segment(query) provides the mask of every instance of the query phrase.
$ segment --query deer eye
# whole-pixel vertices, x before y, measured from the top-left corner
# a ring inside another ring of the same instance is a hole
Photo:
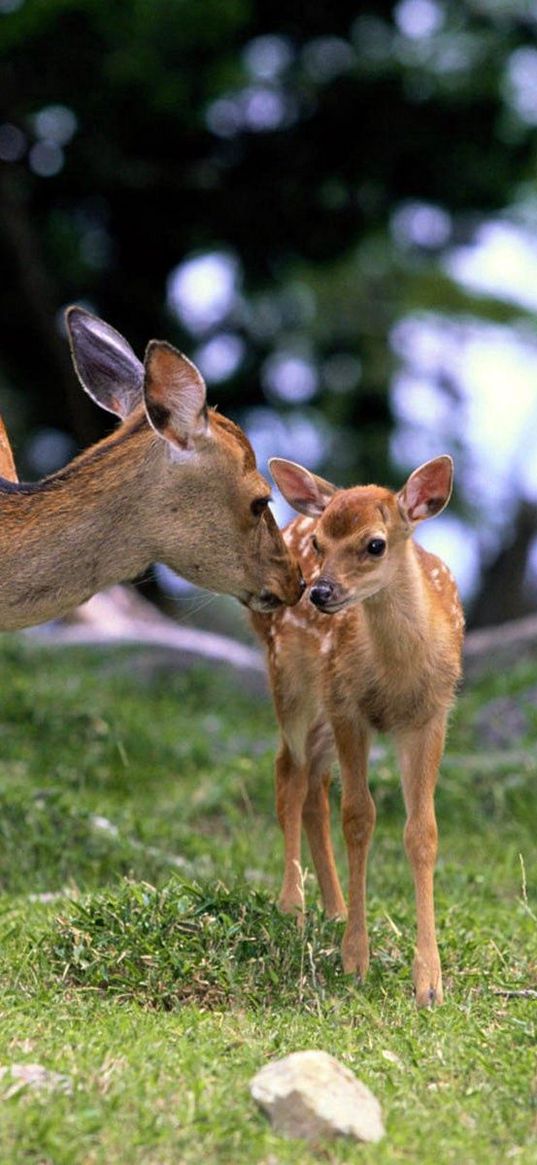
[[[314,534],[311,538],[311,543],[312,547],[316,554],[320,555],[322,552],[319,544],[317,539]]]
[[[258,517],[266,510],[271,499],[269,495],[265,497],[259,497],[253,500],[250,507],[253,516]]]
[[[386,543],[384,539],[380,538],[373,538],[367,545],[367,552],[374,557],[380,557],[384,554],[386,547]]]

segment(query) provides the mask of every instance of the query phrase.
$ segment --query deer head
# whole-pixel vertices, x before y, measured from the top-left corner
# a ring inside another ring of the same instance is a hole
[[[166,342],[150,341],[142,365],[125,339],[108,324],[79,307],[70,307],[66,317],[74,365],[82,386],[99,405],[122,418],[124,435],[137,441],[139,464],[135,464],[136,474],[126,464],[126,457],[109,460],[117,492],[138,505],[140,549],[152,560],[161,561],[192,582],[215,591],[233,595],[255,610],[271,610],[281,603],[294,604],[303,590],[300,571],[290,556],[269,508],[270,492],[268,484],[257,469],[254,452],[245,434],[231,421],[207,407],[205,382],[193,363]],[[124,487],[120,479],[125,471],[129,484]],[[110,494],[113,503],[114,481],[111,477]],[[122,435],[120,428],[116,444],[119,451]],[[118,515],[118,539],[122,534]]]

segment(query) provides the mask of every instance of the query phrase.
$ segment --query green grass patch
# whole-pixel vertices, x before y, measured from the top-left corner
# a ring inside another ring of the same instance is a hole
[[[231,891],[220,884],[202,887],[175,880],[159,890],[147,884],[127,882],[114,893],[97,895],[88,901],[73,903],[57,923],[57,934],[45,944],[44,951],[57,975],[66,983],[113,992],[123,999],[137,999],[142,1005],[168,1010],[187,1002],[212,1009],[227,1005],[269,1008],[323,997],[341,981],[335,927],[311,917],[300,932],[294,919],[282,916],[268,895],[243,886]]]
[[[370,864],[369,899],[372,958],[369,980],[362,989],[342,974],[339,954],[342,925],[324,921],[312,875],[306,875],[307,920],[303,931],[274,908],[283,859],[273,804],[274,717],[268,700],[252,699],[223,673],[155,671],[150,656],[132,650],[47,652],[21,640],[4,640],[0,654],[3,694],[0,716],[0,987],[0,1160],[28,1165],[168,1165],[221,1162],[240,1165],[315,1161],[474,1165],[536,1160],[537,820],[537,668],[526,667],[484,680],[462,694],[454,714],[437,799],[441,845],[437,879],[438,926],[447,1002],[432,1014],[414,1010],[410,974],[415,926],[412,884],[402,845],[402,801],[392,752],[383,740],[370,776],[379,816]],[[388,1129],[384,1142],[367,1148],[339,1141],[317,1157],[301,1144],[276,1137],[249,1097],[248,1080],[267,1059],[307,1047],[324,1048],[348,1064],[379,1095]],[[37,1089],[11,1074],[36,1063],[65,1083]],[[341,871],[346,867],[333,787],[335,844]]]

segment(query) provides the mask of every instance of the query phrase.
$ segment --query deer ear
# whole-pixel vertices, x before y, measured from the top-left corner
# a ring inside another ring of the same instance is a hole
[[[404,487],[397,496],[400,510],[404,518],[412,524],[440,514],[448,503],[451,496],[453,481],[453,462],[450,456],[444,455],[422,465],[412,473]]]
[[[182,450],[191,449],[196,439],[207,433],[208,423],[205,383],[199,371],[190,360],[164,341],[151,341],[147,347],[145,360],[144,399],[148,419],[158,434]]]
[[[80,307],[72,306],[66,311],[66,323],[72,358],[76,373],[85,391],[103,408],[123,418],[127,417],[142,401],[143,366],[125,339],[111,326]]]
[[[299,512],[311,517],[315,517],[321,514],[336,491],[337,487],[312,473],[303,467],[291,461],[273,457],[269,462],[270,472],[281,492],[291,506]]]

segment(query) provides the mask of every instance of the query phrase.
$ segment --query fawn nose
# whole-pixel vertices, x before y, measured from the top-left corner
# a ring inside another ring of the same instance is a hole
[[[310,598],[316,607],[322,609],[325,605],[329,603],[333,595],[333,584],[324,579],[319,579],[312,588],[310,592]]]

